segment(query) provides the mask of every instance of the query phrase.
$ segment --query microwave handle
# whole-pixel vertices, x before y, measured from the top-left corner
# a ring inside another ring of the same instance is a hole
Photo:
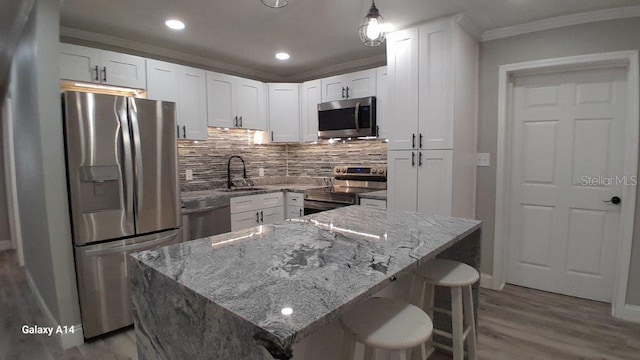
[[[359,116],[360,106],[360,102],[357,102],[355,108],[355,124],[356,132],[360,133],[359,122]]]

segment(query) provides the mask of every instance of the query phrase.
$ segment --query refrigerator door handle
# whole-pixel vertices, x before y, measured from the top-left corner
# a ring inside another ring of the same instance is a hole
[[[104,249],[89,250],[85,252],[86,255],[91,256],[100,256],[109,254],[131,252],[140,249],[152,247],[177,239],[178,233],[175,233],[168,236],[163,237],[150,241],[134,244]]]
[[[131,122],[131,132],[133,136],[133,146],[134,152],[133,156],[135,163],[136,199],[143,199],[143,187],[144,179],[142,159],[141,141],[140,130],[137,114],[137,109],[135,101],[135,98],[128,98],[129,104],[129,115]],[[142,207],[143,201],[136,201],[136,215],[143,211]]]
[[[125,179],[123,193],[124,191],[124,197],[127,221],[128,220],[133,222],[134,215],[133,210],[133,166],[132,162],[133,158],[131,147],[130,127],[127,118],[127,103],[126,98],[120,98],[117,100],[122,102],[121,103],[117,110],[117,115],[120,125],[120,135],[122,139],[124,158],[124,175]]]

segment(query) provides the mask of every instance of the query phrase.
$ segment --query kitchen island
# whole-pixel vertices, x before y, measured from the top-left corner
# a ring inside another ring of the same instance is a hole
[[[296,353],[294,345],[315,333],[366,298],[403,279],[410,279],[411,271],[435,256],[463,261],[478,269],[480,249],[480,221],[436,216],[428,217],[405,211],[370,209],[358,206],[349,206],[271,225],[266,225],[192,241],[132,255],[129,268],[132,285],[138,355],[140,359],[303,359],[311,356]]]

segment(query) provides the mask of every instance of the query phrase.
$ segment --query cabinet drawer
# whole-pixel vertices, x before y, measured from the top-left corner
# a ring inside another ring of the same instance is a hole
[[[260,221],[259,210],[251,211],[231,214],[231,231],[237,231],[242,229],[249,228],[255,226],[260,225]]]
[[[259,197],[259,202],[257,208],[261,208],[263,209],[277,207],[283,207],[283,192],[276,192],[274,193],[270,193],[258,195],[255,195]]]
[[[303,216],[304,214],[304,209],[303,207],[293,206],[288,205],[287,207],[287,211],[286,218],[289,219],[298,218]]]
[[[360,201],[360,205],[362,206],[379,209],[386,209],[387,205],[386,200],[374,199],[361,198]]]
[[[247,196],[232,197],[230,200],[230,210],[232,214],[248,211],[256,210],[260,208],[260,201],[262,195],[251,195]]]
[[[286,194],[286,201],[287,205],[303,207],[304,196],[302,193],[288,192]]]

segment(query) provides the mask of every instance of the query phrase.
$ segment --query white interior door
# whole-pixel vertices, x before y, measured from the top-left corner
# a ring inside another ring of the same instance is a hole
[[[509,250],[507,282],[552,292],[607,302],[612,301],[616,257],[619,241],[620,213],[621,206],[608,202],[615,196],[621,197],[623,186],[636,180],[623,174],[624,149],[623,142],[626,113],[626,71],[622,69],[576,71],[544,75],[518,76],[514,82],[510,197]]]

